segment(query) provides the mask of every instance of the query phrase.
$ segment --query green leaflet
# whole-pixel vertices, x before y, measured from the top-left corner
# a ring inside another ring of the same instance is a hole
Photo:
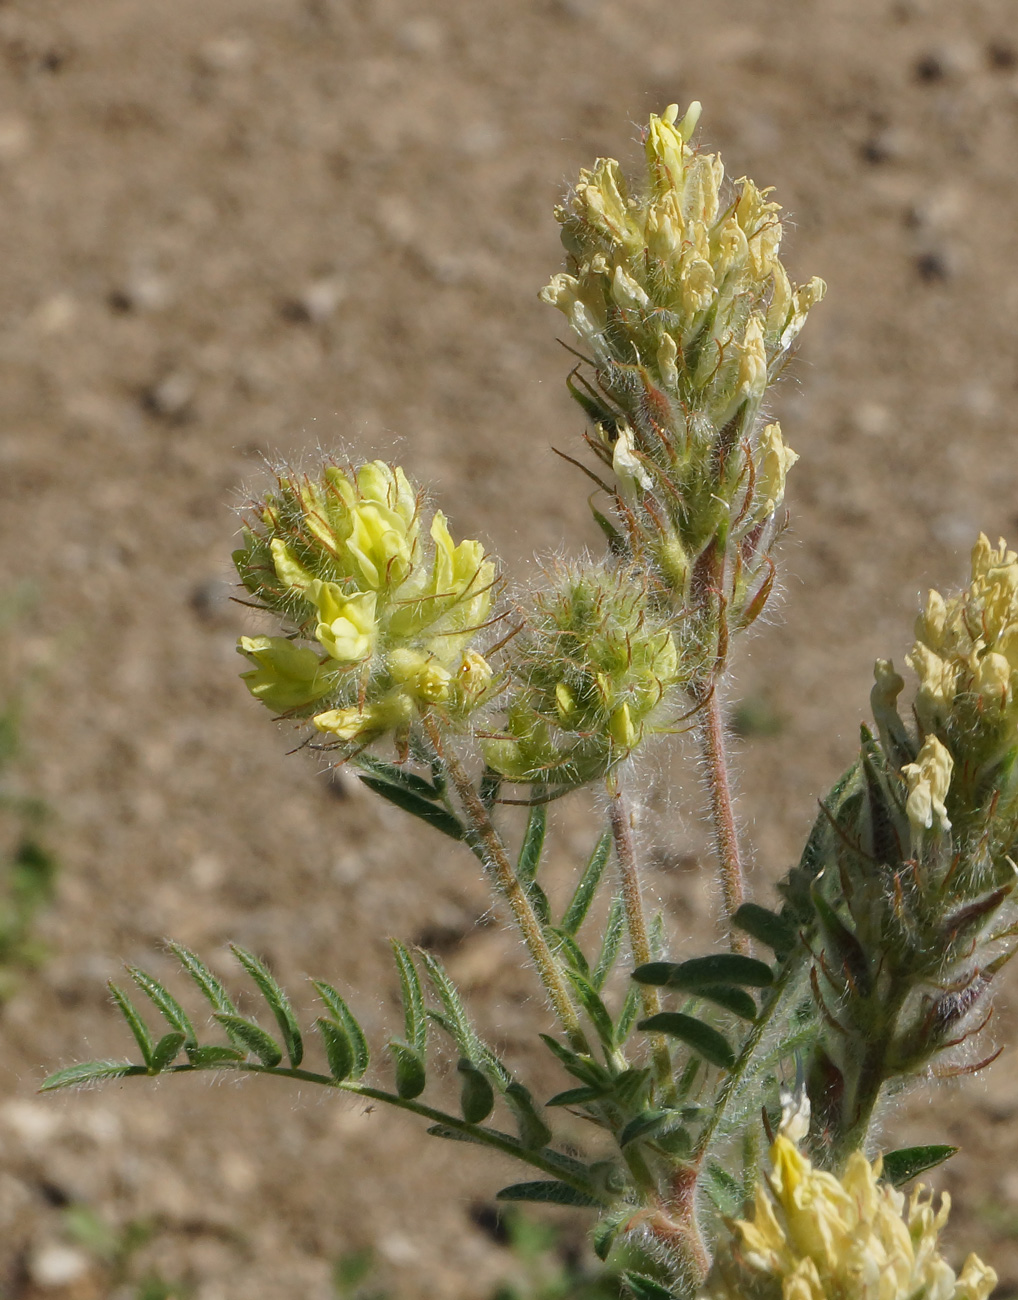
[[[450,812],[402,785],[395,785],[371,776],[359,775],[361,782],[380,796],[455,840],[464,840],[465,832],[459,820]]]
[[[235,944],[230,944],[231,950],[237,959],[255,982],[272,1011],[280,1030],[291,1066],[297,1068],[303,1059],[303,1044],[300,1030],[288,997],[264,964],[251,953]]]
[[[753,958],[731,953],[719,953],[678,963],[660,961],[647,963],[634,970],[632,978],[640,983],[681,990],[693,993],[718,985],[768,987],[775,981],[771,967]]]
[[[350,1076],[354,1068],[354,1051],[349,1035],[344,1027],[338,1023],[325,1017],[318,1017],[315,1023],[321,1034],[331,1075],[337,1082],[342,1082]]]
[[[332,986],[322,981],[311,981],[329,1012],[331,1017],[345,1032],[349,1040],[353,1056],[350,1077],[354,1080],[360,1079],[367,1069],[370,1058],[369,1046],[360,1025],[349,1009],[345,1001]]]
[[[662,1033],[678,1038],[709,1063],[724,1069],[730,1069],[735,1061],[735,1053],[725,1037],[718,1030],[690,1016],[675,1012],[662,1012],[638,1022],[637,1028],[645,1031]]]
[[[794,926],[782,916],[755,903],[744,903],[737,909],[732,918],[733,923],[759,942],[771,948],[779,957],[790,951],[796,940],[796,932]]]
[[[187,1049],[197,1045],[197,1038],[191,1021],[181,1006],[160,982],[146,972],[136,967],[128,967],[128,972],[136,984],[149,998],[167,1021],[172,1030],[180,1032],[184,1035],[184,1044]]]
[[[540,863],[547,827],[547,804],[537,803],[531,810],[516,869],[517,877],[525,886],[535,880]]]
[[[212,1006],[215,1012],[237,1017],[237,1010],[221,982],[213,975],[197,955],[181,945],[171,942],[168,946],[178,959],[185,970]]]
[[[570,935],[575,935],[586,916],[596,894],[610,856],[612,845],[612,838],[609,831],[605,831],[599,839],[589,860],[571,901],[566,910],[559,928]]]
[[[52,1074],[41,1085],[39,1091],[46,1092],[134,1075],[143,1075],[148,1073],[147,1068],[126,1062],[108,1061],[87,1062],[67,1067]]]
[[[363,751],[350,761],[367,774],[368,778],[383,782],[397,789],[427,800],[437,800],[441,798],[441,790],[427,780],[396,765],[379,759]]]
[[[262,1064],[268,1068],[274,1068],[281,1063],[283,1055],[282,1050],[272,1037],[256,1023],[238,1015],[224,1012],[215,1012],[214,1017],[222,1026],[230,1039],[238,1048],[242,1048],[254,1054]]]
[[[554,1180],[540,1180],[510,1185],[500,1190],[495,1199],[502,1201],[525,1202],[551,1204],[590,1208],[599,1206],[600,1202],[565,1183]]]
[[[883,1161],[882,1177],[896,1187],[900,1187],[915,1177],[943,1163],[957,1153],[960,1148],[949,1145],[927,1145],[895,1150],[884,1154]]]

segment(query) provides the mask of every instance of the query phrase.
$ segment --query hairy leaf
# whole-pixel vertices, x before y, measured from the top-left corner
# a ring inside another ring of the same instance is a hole
[[[927,1145],[896,1150],[883,1154],[882,1177],[896,1187],[900,1187],[915,1177],[941,1164],[956,1154],[959,1148],[951,1145]]]
[[[422,798],[435,801],[441,797],[441,790],[425,779],[398,766],[384,761],[363,752],[351,761],[368,776]]]
[[[757,1007],[751,995],[743,989],[728,985],[719,985],[702,988],[697,991],[697,997],[711,1001],[745,1020],[754,1021],[757,1016]]]
[[[732,1217],[742,1211],[745,1196],[741,1184],[716,1161],[712,1161],[706,1166],[704,1184],[708,1196],[721,1213]]]
[[[529,1091],[521,1083],[513,1082],[507,1086],[504,1094],[506,1101],[512,1110],[517,1123],[520,1140],[523,1146],[529,1149],[538,1149],[548,1144],[552,1138],[552,1133],[539,1114],[535,1103]]]
[[[196,1068],[202,1069],[211,1068],[225,1068],[231,1064],[244,1060],[246,1052],[233,1047],[217,1044],[209,1044],[187,1048],[187,1053],[190,1064]]]
[[[682,990],[694,993],[718,985],[769,987],[775,980],[771,968],[756,959],[732,953],[720,953],[679,963],[662,961],[647,963],[637,968],[631,977],[639,983]]]
[[[578,884],[572,899],[565,912],[560,928],[568,934],[574,935],[584,921],[598,889],[611,853],[612,839],[610,832],[605,831],[600,838]]]
[[[348,1036],[353,1054],[353,1064],[349,1076],[355,1080],[360,1079],[367,1069],[370,1058],[368,1043],[361,1027],[338,992],[330,985],[322,981],[311,981],[332,1017],[344,1030]]]
[[[565,1183],[554,1180],[539,1180],[510,1185],[500,1190],[496,1195],[496,1199],[502,1201],[541,1203],[590,1208],[599,1206],[600,1202]]]
[[[545,1103],[546,1107],[578,1105],[598,1100],[604,1097],[609,1090],[604,1086],[598,1087],[586,1086],[582,1087],[566,1090],[555,1095]]]
[[[615,1028],[611,1017],[593,984],[577,971],[570,970],[566,972],[577,993],[584,1010],[589,1018],[603,1046],[610,1051],[615,1048]]]
[[[136,967],[128,967],[128,973],[140,989],[146,994],[163,1016],[173,1030],[183,1033],[185,1037],[185,1046],[196,1046],[197,1039],[192,1023],[184,1010],[176,1000],[160,982],[146,972]]]
[[[590,1056],[578,1053],[543,1032],[539,1036],[548,1048],[559,1060],[567,1071],[583,1083],[590,1086],[599,1086],[610,1083],[611,1079],[607,1071]]]
[[[735,1061],[735,1053],[726,1039],[717,1029],[683,1013],[671,1012],[662,1012],[638,1022],[638,1028],[645,1031],[662,1033],[678,1038],[709,1063],[729,1070]]]
[[[147,1067],[124,1062],[110,1061],[87,1062],[67,1067],[52,1074],[41,1085],[39,1091],[46,1092],[133,1075],[143,1075],[148,1073]]]
[[[152,1036],[137,1010],[124,992],[110,980],[108,987],[115,1003],[123,1015],[135,1039],[147,1068],[152,1069],[154,1046]]]
[[[288,997],[263,962],[251,953],[235,944],[231,944],[231,950],[237,959],[255,982],[272,1011],[278,1025],[292,1067],[297,1068],[303,1059],[303,1044],[300,1030]]]
[[[398,807],[430,825],[451,838],[458,840],[464,839],[465,831],[459,820],[444,808],[436,805],[420,795],[402,786],[393,785],[386,781],[360,774],[360,781],[370,789]]]
[[[178,958],[187,973],[213,1007],[214,1012],[236,1016],[237,1010],[221,982],[212,974],[198,956],[181,945],[171,942],[168,946]]]
[[[420,1055],[424,1056],[427,1040],[427,1019],[423,991],[412,957],[404,944],[394,939],[391,943],[398,969],[403,1004],[406,1042]]]
[[[175,1059],[185,1044],[185,1035],[179,1031],[170,1031],[161,1037],[154,1047],[150,1064],[150,1069],[153,1073],[157,1073],[168,1067]]]
[[[778,956],[782,956],[790,951],[796,940],[796,932],[794,926],[785,918],[774,912],[755,903],[744,903],[737,909],[732,918],[732,922],[757,941],[772,949]]]
[[[342,1082],[350,1076],[354,1067],[354,1051],[349,1035],[344,1026],[325,1017],[318,1017],[314,1023],[321,1034],[330,1072],[335,1081]]]
[[[491,1114],[494,1106],[494,1092],[490,1082],[471,1060],[464,1058],[458,1062],[457,1068],[461,1078],[460,1097],[461,1111],[464,1119],[469,1123],[479,1124]]]
[[[526,885],[535,880],[540,863],[547,827],[547,805],[539,802],[531,810],[516,869],[517,878]]]
[[[613,899],[605,926],[602,946],[593,972],[591,981],[595,990],[601,991],[615,964],[625,929],[625,912],[623,898],[617,894]]]
[[[280,1064],[283,1055],[282,1050],[272,1037],[256,1023],[238,1015],[224,1012],[215,1012],[214,1017],[223,1027],[231,1040],[238,1048],[243,1048],[255,1055],[265,1067],[274,1068]]]
[[[399,1096],[406,1100],[411,1100],[419,1096],[426,1086],[426,1067],[421,1055],[413,1045],[397,1040],[391,1040],[388,1045],[394,1059],[396,1089]]]

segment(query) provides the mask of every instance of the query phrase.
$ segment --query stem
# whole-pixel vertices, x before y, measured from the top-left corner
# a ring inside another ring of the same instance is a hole
[[[700,1135],[692,1159],[697,1166],[701,1165],[713,1137],[723,1119],[728,1106],[743,1080],[779,1006],[783,1004],[783,995],[802,966],[805,952],[789,957],[783,970],[771,990],[772,996],[756,1021],[753,1028],[715,1101],[711,1116]]]
[[[634,963],[638,966],[648,963],[652,957],[641,895],[630,808],[615,773],[609,777],[608,786],[610,795],[609,816],[619,870],[623,903]],[[650,1039],[656,1084],[664,1099],[674,1102],[675,1094],[670,1051],[664,1034],[651,1034]],[[648,1018],[659,1013],[662,1007],[659,991],[656,987],[645,985],[640,989],[644,1015]]]
[[[749,950],[749,938],[732,924],[732,918],[744,899],[744,878],[728,773],[721,709],[715,682],[705,692],[697,691],[696,698],[701,702],[700,719],[701,744],[707,768],[716,851],[719,863],[725,912],[729,925],[729,946],[734,953],[746,954]]]
[[[465,769],[454,750],[443,748],[441,732],[433,717],[425,713],[423,721],[431,743],[452,779],[466,814],[475,844],[471,846],[478,857],[492,872],[497,888],[509,906],[554,1009],[574,1049],[583,1053],[589,1050],[574,1004],[538,918],[512,866],[505,846]]]

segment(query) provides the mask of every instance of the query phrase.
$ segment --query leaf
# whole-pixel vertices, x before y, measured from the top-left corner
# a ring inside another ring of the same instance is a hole
[[[353,760],[354,765],[368,774],[369,778],[373,778],[422,798],[430,800],[438,800],[442,793],[437,787],[418,775],[407,771],[400,767],[363,752]]]
[[[398,969],[404,1013],[405,1033],[406,1040],[422,1057],[426,1049],[427,1037],[427,1019],[423,991],[413,960],[406,946],[394,938],[391,943]]]
[[[835,960],[831,963],[835,969],[846,968],[864,996],[868,995],[871,985],[869,966],[866,953],[857,937],[843,921],[829,901],[824,896],[817,882],[809,893],[826,942]]]
[[[516,869],[517,878],[525,885],[535,880],[540,863],[547,826],[547,805],[539,802],[531,810]]]
[[[666,1286],[655,1280],[645,1275],[627,1271],[622,1274],[622,1282],[637,1300],[677,1300],[676,1294]]]
[[[354,1050],[345,1027],[334,1021],[324,1017],[318,1017],[314,1023],[321,1034],[328,1064],[332,1078],[341,1083],[350,1076],[354,1067]]]
[[[595,1101],[604,1097],[609,1090],[605,1087],[594,1087],[589,1086],[566,1090],[555,1095],[545,1103],[546,1107],[578,1105]]]
[[[538,920],[542,926],[548,925],[551,917],[550,904],[546,893],[537,881],[531,881],[525,885],[525,892],[528,899]]]
[[[222,1026],[233,1043],[239,1048],[245,1049],[258,1058],[262,1065],[268,1068],[274,1068],[282,1062],[282,1050],[272,1037],[256,1023],[236,1014],[224,1012],[215,1012],[214,1017]]]
[[[553,1204],[588,1208],[600,1206],[599,1201],[565,1183],[555,1180],[539,1180],[510,1185],[500,1190],[496,1195],[496,1200],[505,1201]]]
[[[110,980],[108,987],[114,1001],[124,1017],[136,1041],[146,1066],[151,1070],[154,1046],[151,1034],[135,1007],[125,993]]]
[[[222,984],[208,969],[198,956],[181,945],[171,942],[168,946],[177,957],[186,971],[212,1006],[215,1012],[237,1017],[237,1010]]]
[[[723,984],[740,986],[769,987],[775,978],[770,967],[754,958],[732,953],[720,953],[679,963],[662,961],[647,963],[638,967],[631,977],[639,983],[682,990],[695,993],[709,987]]]
[[[462,824],[452,813],[410,790],[370,776],[360,775],[359,778],[364,785],[398,807],[430,825],[455,840],[463,840],[465,833]]]
[[[757,941],[769,947],[779,956],[786,954],[794,947],[797,938],[795,928],[787,919],[772,911],[755,903],[743,903],[732,916],[732,922]]]
[[[425,950],[418,950],[428,977],[442,1004],[445,1014],[441,1017],[433,1012],[429,1013],[432,1019],[441,1024],[454,1040],[462,1055],[476,1064],[480,1058],[480,1046],[461,999],[455,986],[439,960]]]
[[[621,1149],[634,1141],[643,1138],[652,1138],[665,1133],[680,1125],[681,1121],[680,1112],[669,1109],[653,1109],[645,1111],[628,1122],[618,1136],[618,1143]]]
[[[552,1137],[552,1132],[541,1118],[530,1092],[521,1084],[514,1081],[505,1088],[505,1099],[512,1110],[517,1123],[521,1144],[528,1149],[538,1149],[548,1144]]]
[[[616,1041],[619,1046],[624,1045],[636,1021],[641,1009],[641,999],[638,989],[634,986],[628,990],[615,1026]]]
[[[583,1083],[592,1086],[610,1085],[611,1075],[590,1056],[578,1053],[546,1034],[542,1033],[539,1036],[548,1048],[559,1060],[567,1071]]]
[[[458,1063],[457,1069],[461,1077],[460,1102],[463,1118],[469,1123],[478,1124],[484,1121],[491,1113],[494,1107],[494,1093],[491,1083],[472,1061],[463,1057]]]
[[[154,1047],[150,1064],[150,1069],[153,1073],[157,1073],[168,1067],[175,1059],[185,1044],[185,1035],[179,1031],[171,1031],[161,1037]]]
[[[592,983],[577,971],[569,970],[565,973],[576,990],[583,1008],[592,1023],[602,1045],[610,1051],[615,1048],[615,1030],[611,1016]]]
[[[715,1160],[707,1164],[705,1180],[707,1195],[721,1213],[730,1217],[741,1212],[745,1198],[744,1190],[739,1182]]]
[[[188,1047],[187,1053],[190,1064],[198,1069],[213,1068],[226,1068],[231,1064],[244,1060],[246,1053],[233,1047],[217,1044]]]
[[[697,993],[698,997],[711,1001],[745,1020],[755,1021],[757,1016],[757,1007],[751,995],[743,989],[727,985],[719,985],[700,989]]]
[[[612,845],[612,838],[609,831],[605,831],[598,841],[563,917],[560,928],[568,934],[575,935],[586,916],[592,903],[608,862]]]
[[[570,967],[586,976],[589,975],[589,965],[584,954],[572,936],[561,929],[550,929],[549,933],[554,937],[554,950],[557,955],[562,955]]]
[[[185,1034],[185,1046],[195,1046],[198,1041],[189,1017],[177,1001],[164,987],[160,982],[146,972],[136,967],[128,967],[128,972],[136,984],[149,998],[167,1021],[172,1029]]]
[[[613,899],[605,927],[602,945],[592,977],[593,986],[599,993],[615,965],[625,926],[625,914],[623,898],[617,894]]]
[[[40,1086],[39,1091],[46,1092],[129,1076],[147,1074],[147,1067],[124,1062],[111,1061],[107,1060],[82,1063],[61,1069],[48,1077]]]
[[[332,1017],[345,1031],[349,1038],[353,1054],[353,1065],[349,1076],[354,1080],[360,1079],[367,1069],[370,1058],[368,1043],[361,1027],[338,992],[330,985],[322,981],[311,981],[325,1004]]]
[[[955,1155],[960,1148],[950,1145],[928,1145],[894,1150],[883,1155],[882,1177],[897,1188],[902,1186],[916,1176],[941,1164]]]
[[[672,1012],[662,1012],[638,1022],[637,1028],[645,1031],[662,1033],[678,1038],[709,1063],[724,1069],[730,1069],[735,1061],[735,1054],[729,1043],[719,1031],[701,1021],[682,1013]]]
[[[626,1207],[623,1211],[604,1216],[593,1228],[591,1236],[592,1246],[596,1257],[603,1262],[607,1260],[620,1230],[624,1224],[632,1217],[632,1211],[630,1207]]]
[[[231,951],[257,985],[273,1013],[280,1030],[291,1066],[296,1069],[303,1059],[303,1041],[298,1024],[288,997],[263,962],[251,953],[235,944],[230,944]]]
[[[414,1046],[395,1039],[388,1044],[389,1049],[394,1056],[396,1089],[399,1096],[406,1100],[411,1100],[419,1096],[426,1086],[426,1066],[421,1056]]]

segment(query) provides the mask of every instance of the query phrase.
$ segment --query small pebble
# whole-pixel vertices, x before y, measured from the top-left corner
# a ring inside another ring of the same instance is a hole
[[[336,277],[323,277],[309,283],[296,297],[284,305],[284,314],[290,319],[318,325],[326,322],[335,312],[346,293],[344,281]]]
[[[109,296],[109,306],[115,311],[124,313],[139,312],[152,312],[164,309],[170,302],[172,297],[171,286],[165,278],[149,272],[139,272],[114,289]]]
[[[185,415],[194,395],[195,387],[192,377],[183,371],[172,371],[143,394],[143,404],[152,414],[166,418],[180,418]]]
[[[89,1257],[81,1250],[61,1243],[42,1244],[31,1256],[28,1265],[29,1275],[36,1286],[46,1290],[67,1287],[86,1275],[90,1267]]]

